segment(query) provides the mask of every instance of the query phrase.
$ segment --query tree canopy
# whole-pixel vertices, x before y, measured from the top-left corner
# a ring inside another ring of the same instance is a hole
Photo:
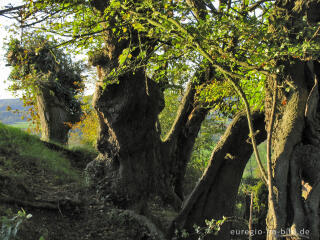
[[[317,35],[318,31],[318,25],[311,23],[307,16],[299,20],[299,29],[288,27],[286,20],[289,16],[283,8],[274,5],[272,1],[222,1],[218,4],[206,1],[122,1],[113,0],[104,8],[103,12],[97,14],[104,1],[27,1],[17,17],[22,28],[35,30],[39,32],[44,31],[50,38],[58,38],[60,43],[55,44],[78,50],[82,49],[89,53],[93,64],[99,60],[98,51],[103,57],[103,38],[105,32],[111,31],[118,41],[130,40],[135,34],[140,39],[138,43],[131,42],[118,57],[118,66],[115,66],[105,79],[105,83],[112,82],[120,73],[140,68],[145,68],[149,76],[158,81],[162,81],[166,87],[173,87],[189,80],[199,65],[204,65],[209,63],[213,66],[215,73],[211,81],[198,87],[201,99],[209,102],[221,100],[218,108],[234,112],[242,106],[238,103],[239,94],[245,96],[252,107],[263,108],[263,90],[265,76],[279,72],[283,67],[277,63],[281,58],[310,60],[318,58],[319,46]],[[305,8],[305,3],[297,2],[293,10],[302,15]],[[235,83],[245,94],[238,93],[234,86]]]
[[[11,82],[10,89],[13,92],[20,91],[25,105],[30,106],[29,111],[34,122],[39,124],[39,119],[37,102],[37,98],[44,88],[50,91],[50,95],[55,96],[63,102],[65,108],[68,113],[70,123],[78,121],[81,110],[79,100],[76,99],[76,96],[82,93],[84,87],[81,75],[83,71],[83,64],[77,63],[73,63],[70,57],[64,53],[61,49],[54,48],[54,43],[47,40],[42,35],[33,35],[29,33],[29,37],[22,42],[17,39],[11,39],[7,46],[7,52],[6,56],[9,65],[13,67],[8,80]],[[56,104],[52,102],[51,104]]]
[[[183,227],[191,228],[195,217],[200,223],[207,214],[221,217],[221,211],[232,212],[232,208],[225,207],[225,198],[217,193],[227,192],[234,202],[243,169],[251,153],[251,143],[263,178],[268,187],[269,195],[268,229],[278,229],[289,227],[302,230],[306,225],[312,228],[315,239],[319,238],[318,222],[309,220],[318,210],[320,199],[317,178],[307,167],[313,164],[304,159],[314,159],[316,155],[308,156],[309,152],[318,153],[319,137],[318,103],[319,99],[318,80],[319,74],[320,26],[320,6],[317,0],[245,0],[241,1],[177,0],[109,0],[42,0],[38,1],[26,0],[18,12],[12,10],[12,16],[18,20],[17,26],[27,31],[34,31],[38,34],[45,32],[47,39],[54,39],[54,49],[65,47],[71,52],[83,52],[88,55],[89,63],[97,68],[98,76],[93,103],[99,119],[100,128],[97,145],[102,161],[95,161],[87,168],[92,172],[93,180],[97,185],[101,184],[101,172],[105,173],[109,182],[99,189],[107,190],[121,199],[120,204],[142,208],[136,204],[150,197],[150,192],[161,195],[163,201],[169,203],[177,210],[182,206],[181,202],[184,198],[182,187],[186,167],[202,123],[211,109],[217,115],[235,118],[211,156],[209,165],[203,177],[183,206],[182,210],[174,222]],[[163,139],[158,117],[164,107],[164,93],[178,89],[185,90],[175,117],[171,126],[165,126],[168,133]],[[15,70],[25,76],[40,68],[44,74],[60,73],[58,65],[54,63],[50,71],[41,69],[43,65],[28,65]],[[304,179],[315,185],[315,193],[306,201],[301,200],[300,181]],[[262,167],[255,138],[260,142],[267,138],[267,171]],[[8,57],[12,64],[25,58],[24,48],[14,47]],[[50,48],[43,57],[50,56],[51,62],[57,62]],[[28,43],[28,34],[21,34],[21,44]],[[39,48],[35,47],[31,58],[37,59]],[[209,195],[214,199],[215,207],[206,199]],[[293,216],[287,214],[286,209],[293,208]],[[265,110],[265,119],[259,111],[253,109]],[[246,120],[243,113],[237,114],[241,109],[246,111]],[[231,175],[230,183],[222,180]],[[246,141],[248,126],[250,142]],[[278,238],[268,233],[268,239]],[[255,131],[254,121],[259,131]],[[235,132],[242,136],[235,137]],[[302,176],[299,171],[306,171]]]

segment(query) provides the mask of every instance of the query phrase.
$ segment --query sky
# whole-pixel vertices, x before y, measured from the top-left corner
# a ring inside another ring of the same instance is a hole
[[[6,66],[6,61],[4,57],[5,52],[3,48],[4,46],[5,41],[9,36],[8,30],[10,29],[10,25],[14,22],[13,21],[9,19],[2,16],[0,16],[0,99],[10,99],[20,97],[18,96],[14,96],[11,92],[7,90],[10,84],[6,81],[9,75],[11,70],[9,66]],[[24,2],[21,0],[0,0],[0,10],[6,8],[4,7],[10,4],[13,6],[18,6],[22,4]],[[85,96],[93,93],[94,89],[94,84],[91,80],[91,83],[86,84]]]
[[[7,18],[0,16],[0,99],[15,98],[7,89],[9,85],[6,82],[10,72],[10,67],[5,66],[6,64],[6,60],[5,62],[4,56],[5,50],[4,52],[3,45],[5,40],[8,36],[8,28],[10,28],[10,24],[12,24],[12,21],[11,21]],[[10,3],[14,6],[16,5],[20,5],[22,1],[20,0],[0,0],[0,9],[4,9],[4,7]]]

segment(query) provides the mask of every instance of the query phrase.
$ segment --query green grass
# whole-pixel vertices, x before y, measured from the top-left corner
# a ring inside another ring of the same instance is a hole
[[[8,126],[0,123],[0,165],[2,169],[6,169],[15,172],[19,175],[20,174],[27,170],[28,166],[32,166],[34,168],[39,169],[58,179],[65,181],[72,181],[81,179],[79,173],[71,167],[69,160],[64,157],[61,153],[48,149],[40,140],[37,136],[31,135],[17,128]],[[21,165],[21,169],[16,165]]]
[[[252,154],[251,158],[250,158],[244,171],[243,178],[249,177],[258,178],[259,178],[260,174],[258,167],[257,162],[255,158],[254,154]],[[266,142],[262,142],[258,147],[259,153],[261,160],[261,161],[265,168],[266,169],[267,162],[266,157]]]
[[[17,123],[9,124],[9,126],[21,129],[28,129],[28,128],[33,126],[34,125],[30,122],[15,122]]]
[[[69,145],[68,149],[71,151],[81,153],[82,157],[86,159],[91,159],[95,158],[98,154],[98,152],[93,146],[89,145]]]

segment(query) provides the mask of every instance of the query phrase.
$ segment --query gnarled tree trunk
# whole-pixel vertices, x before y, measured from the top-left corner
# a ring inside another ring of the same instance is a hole
[[[320,76],[320,65],[318,61],[305,61],[298,59],[290,59],[277,62],[285,68],[278,76],[270,77],[267,82],[266,107],[266,123],[271,124],[271,113],[275,111],[274,124],[272,135],[272,189],[269,193],[269,204],[267,221],[268,233],[267,239],[281,239],[285,237],[319,239],[319,214],[320,192],[319,186],[320,174],[320,152],[319,148],[320,138],[320,113],[318,80]],[[287,16],[283,24],[291,31],[291,40],[296,43],[296,34],[302,31],[300,22],[303,21],[303,16],[307,15],[308,24],[316,24],[319,20],[320,4],[315,1],[306,1],[299,3],[302,9],[296,9],[296,1],[279,1],[276,6],[281,9],[282,15],[276,17]],[[302,180],[308,183],[313,188],[304,200],[302,196]],[[277,91],[276,105],[273,110],[271,100],[275,91]]]
[[[50,142],[54,142],[62,144],[67,144],[68,140],[68,133],[70,129],[70,124],[74,122],[67,111],[63,99],[60,99],[56,96],[52,94],[50,88],[46,87],[39,87],[39,93],[36,99],[37,101],[36,106],[40,121],[41,131],[41,136],[42,140]]]
[[[189,160],[194,143],[201,125],[209,109],[200,106],[195,103],[195,91],[193,82],[189,85],[172,129],[165,141],[161,142],[158,119],[158,115],[164,107],[163,95],[158,85],[146,76],[143,70],[131,73],[119,77],[119,83],[106,86],[105,88],[97,84],[94,100],[94,104],[100,118],[100,135],[98,141],[99,158],[90,164],[88,168],[96,182],[101,181],[101,177],[105,177],[106,191],[116,193],[115,199],[124,199],[123,204],[135,205],[133,203],[142,202],[151,194],[157,194],[166,202],[172,204],[176,209],[180,209],[183,196],[182,184],[186,167]]]
[[[170,159],[170,172],[173,177],[173,184],[174,190],[181,200],[184,200],[183,191],[183,185],[187,164],[190,160],[194,144],[202,123],[211,109],[195,102],[196,94],[196,90],[195,88],[197,84],[202,84],[209,80],[212,73],[206,73],[200,70],[201,74],[195,74],[198,75],[198,83],[190,82],[187,88],[183,98],[175,120],[169,133],[164,141],[166,148],[164,152],[166,158]],[[209,71],[209,67],[206,69]]]
[[[133,74],[127,74],[119,78],[119,84],[108,85],[105,89],[98,85],[95,95],[95,107],[99,115],[100,121],[100,134],[98,142],[98,148],[101,160],[105,162],[105,174],[110,176],[109,183],[111,184],[109,190],[117,195],[117,199],[122,199],[131,204],[147,198],[149,193],[156,192],[165,197],[168,197],[170,202],[175,200],[171,199],[173,195],[167,188],[168,175],[166,167],[167,163],[162,158],[162,144],[157,126],[158,116],[163,107],[163,101],[162,94],[155,83],[146,77],[143,71],[139,70]]]
[[[306,62],[296,61],[295,65],[291,63],[286,63],[285,76],[282,78],[278,76],[278,82],[291,89],[286,92],[282,88],[278,88],[278,95],[276,107],[275,122],[275,126],[273,130],[272,159],[273,193],[274,197],[273,201],[269,201],[269,210],[267,219],[268,233],[268,239],[278,239],[282,237],[281,235],[295,235],[296,238],[309,237],[311,234],[311,239],[319,239],[319,215],[318,215],[320,196],[318,187],[320,174],[320,153],[319,149],[320,137],[320,123],[318,79],[320,75],[320,67],[318,62]],[[306,200],[302,199],[302,179],[313,187]],[[267,97],[266,113],[268,122],[270,122],[271,105],[269,103],[270,96],[270,90]],[[269,79],[268,85],[268,89],[271,90],[274,86],[274,79]]]
[[[147,77],[144,68],[131,70],[118,76],[117,83],[104,85],[105,80],[110,72],[119,66],[118,59],[124,49],[135,46],[139,44],[138,34],[132,29],[131,39],[119,41],[112,31],[105,31],[105,47],[91,59],[91,63],[97,67],[99,79],[97,83],[94,98],[94,105],[100,120],[100,132],[97,144],[100,154],[98,158],[88,165],[87,169],[95,185],[102,190],[106,191],[113,200],[126,207],[131,206],[139,208],[136,203],[141,203],[152,194],[157,194],[166,202],[172,204],[176,209],[180,209],[183,196],[182,185],[186,167],[189,160],[193,146],[202,122],[205,118],[209,109],[195,103],[195,83],[190,83],[177,115],[177,119],[173,125],[172,129],[165,141],[161,141],[158,117],[164,106],[163,92],[160,85]],[[208,79],[207,75],[203,69],[197,78],[201,84]],[[94,5],[101,13],[106,6],[94,0]],[[149,44],[152,50],[155,40],[141,38],[144,44]],[[139,46],[136,51],[132,52],[132,59],[139,55]]]
[[[220,220],[225,216],[229,217],[233,216],[233,212],[239,185],[241,180],[244,169],[252,153],[252,146],[249,142],[249,130],[246,115],[243,113],[236,116],[217,145],[213,152],[208,166],[200,181],[185,202],[182,210],[178,216],[174,221],[172,227],[173,231],[175,228],[187,230],[192,235],[187,239],[199,239],[193,227],[194,224],[202,227],[205,226],[205,220],[212,220],[210,219]],[[259,131],[256,138],[258,144],[266,139],[266,133],[264,129],[264,113],[254,112],[252,116],[255,128]],[[218,236],[208,236],[208,239],[230,239],[230,226],[228,223],[223,226]]]

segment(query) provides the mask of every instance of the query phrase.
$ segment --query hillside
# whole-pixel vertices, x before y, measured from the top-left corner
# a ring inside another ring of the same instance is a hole
[[[159,236],[155,238],[157,228],[144,217],[136,214],[131,211],[114,208],[111,202],[100,202],[85,180],[83,168],[95,157],[97,153],[82,149],[71,150],[51,143],[42,142],[37,136],[33,136],[16,128],[10,127],[0,123],[0,231],[0,239],[33,240],[59,240],[63,239],[74,240],[96,240],[155,239],[161,239]],[[16,229],[18,234],[12,239]]]
[[[260,177],[260,173],[254,153],[253,153],[248,162],[248,163],[245,168],[243,176],[244,178],[249,177],[259,178]],[[262,163],[265,169],[267,169],[266,149],[266,142],[262,142],[258,147],[259,152],[261,160]]]
[[[5,124],[14,124],[19,123],[26,122],[26,120],[22,120],[21,117],[24,114],[26,114],[26,109],[23,105],[23,102],[19,99],[0,99],[0,121]],[[16,113],[12,112],[17,109],[20,113]],[[9,111],[7,110],[8,106],[13,110],[11,111]]]

